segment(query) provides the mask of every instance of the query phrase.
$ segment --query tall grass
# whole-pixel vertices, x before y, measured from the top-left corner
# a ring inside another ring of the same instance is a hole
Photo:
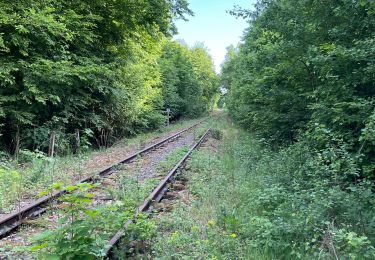
[[[167,259],[195,258],[202,259],[371,259],[375,257],[374,241],[375,223],[373,213],[375,198],[369,183],[359,183],[343,187],[336,175],[343,174],[344,169],[340,168],[342,172],[329,168],[321,154],[310,151],[301,143],[276,151],[270,149],[264,140],[231,126],[231,122],[222,117],[214,127],[223,133],[223,138],[217,151],[206,149],[196,152],[190,160],[186,177],[190,179],[189,192],[189,203],[180,203],[173,212],[161,218],[158,237],[154,248],[156,258]],[[347,165],[349,171],[355,165]]]

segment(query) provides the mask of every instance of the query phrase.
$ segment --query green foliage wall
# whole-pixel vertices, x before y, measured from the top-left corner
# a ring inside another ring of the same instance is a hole
[[[244,36],[244,42],[235,50],[231,49],[223,68],[223,85],[227,84],[230,92],[228,106],[234,118],[245,127],[258,132],[277,143],[287,143],[301,138],[308,139],[311,146],[319,150],[329,146],[340,147],[344,146],[352,155],[363,154],[362,158],[358,159],[363,166],[362,170],[365,175],[373,174],[375,149],[373,142],[373,135],[368,134],[373,125],[375,84],[374,42],[375,38],[375,5],[373,1],[351,1],[347,0],[335,1],[320,1],[274,0],[272,1],[258,1],[256,11],[234,10],[234,14],[250,18],[250,25]]]
[[[165,107],[170,108],[172,117],[177,117],[184,116],[193,117],[198,116],[214,106],[215,95],[217,94],[219,85],[218,78],[215,72],[212,59],[203,45],[197,45],[190,49],[186,45],[176,42],[166,42],[163,47],[163,54],[160,59],[160,64],[162,73],[163,95],[165,102]]]
[[[242,196],[244,202],[255,190],[259,191],[250,202],[258,200],[262,210],[245,207],[247,216],[258,216],[255,222],[249,221],[245,223],[259,223],[249,233],[251,240],[260,248],[265,248],[275,252],[276,258],[287,259],[294,258],[303,259],[312,252],[315,258],[324,258],[321,254],[327,254],[329,258],[374,259],[374,221],[373,214],[375,167],[374,119],[375,99],[375,2],[363,0],[356,1],[346,0],[259,0],[255,11],[237,8],[231,13],[250,19],[249,28],[244,32],[243,42],[235,49],[230,47],[222,72],[222,84],[228,89],[227,106],[233,118],[246,129],[259,134],[263,143],[273,149],[261,156],[261,150],[256,150],[256,157],[269,158],[269,162],[265,163],[266,170],[253,163],[247,166],[248,171],[254,171],[247,181],[253,181],[263,175],[264,188],[259,184]],[[273,151],[280,155],[280,160],[272,157]],[[256,235],[264,231],[257,242]]]
[[[83,130],[83,133],[91,133],[90,139],[98,145],[104,145],[101,137],[112,138],[160,126],[164,121],[162,111],[165,97],[162,93],[162,81],[158,59],[162,52],[162,44],[176,31],[172,20],[191,13],[185,0],[165,0],[147,1],[120,0],[110,1],[103,0],[55,1],[48,0],[24,1],[0,1],[0,143],[8,152],[14,149],[16,128],[20,129],[23,147],[44,149],[51,129],[63,134],[74,133],[75,129]]]

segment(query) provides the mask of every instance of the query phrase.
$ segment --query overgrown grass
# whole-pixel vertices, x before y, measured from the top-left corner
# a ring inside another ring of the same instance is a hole
[[[179,203],[173,212],[162,216],[160,220],[158,233],[153,249],[155,258],[162,259],[334,259],[374,259],[375,225],[373,214],[375,199],[369,183],[358,183],[344,187],[341,185],[337,168],[330,168],[320,153],[308,151],[301,143],[278,151],[271,150],[263,140],[235,128],[223,118],[215,127],[224,134],[217,153],[206,149],[196,152],[189,161],[189,170],[186,174],[189,179],[190,204]]]
[[[10,258],[45,259],[100,259],[105,257],[105,249],[107,248],[109,239],[123,226],[126,221],[134,219],[135,210],[137,206],[155,185],[155,180],[150,180],[140,183],[136,182],[130,177],[122,176],[119,182],[121,188],[117,190],[107,190],[108,194],[114,197],[113,202],[97,206],[93,206],[93,194],[89,191],[97,185],[94,185],[85,183],[72,186],[65,187],[60,184],[56,184],[52,185],[52,190],[57,189],[67,189],[74,192],[65,195],[60,199],[66,205],[58,210],[59,219],[56,226],[52,230],[47,230],[29,239],[31,246],[13,248]],[[146,220],[145,216],[139,215],[140,220],[133,224],[131,224],[124,235],[124,240],[131,241],[138,239],[148,240],[155,232],[155,224]],[[128,248],[122,251],[130,250],[129,246]]]
[[[157,172],[162,173],[165,175],[172,169],[187,152],[189,150],[189,146],[185,145],[185,146],[176,149],[168,155],[166,157],[164,161],[161,161],[157,167]]]
[[[117,167],[118,187],[105,189],[106,193],[113,199],[109,204],[94,206],[92,199],[94,195],[89,190],[101,185],[82,184],[65,187],[63,183],[56,183],[46,190],[46,194],[54,190],[67,189],[72,192],[60,198],[66,205],[55,212],[59,217],[58,223],[53,230],[46,231],[30,239],[31,246],[23,247],[18,247],[14,250],[10,248],[0,248],[2,250],[9,253],[11,257],[25,256],[43,259],[47,258],[68,259],[88,259],[101,258],[109,240],[126,221],[133,218],[136,209],[159,182],[159,178],[144,179],[141,183],[137,178],[138,165],[136,160],[135,165],[130,172],[127,167],[121,166]],[[153,221],[148,220],[146,215],[140,215],[135,223],[131,224],[124,235],[121,249],[116,251],[116,255],[125,257],[135,250],[146,241],[151,239],[155,234],[156,227]],[[160,163],[157,169],[158,173],[166,175],[188,149],[188,147],[184,146],[173,151]],[[199,127],[197,132],[201,132],[210,122]],[[137,246],[129,246],[135,242],[138,242]]]
[[[95,150],[89,149],[77,154],[72,154],[62,157],[49,158],[44,153],[40,152],[22,151],[18,160],[13,160],[8,156],[1,154],[0,163],[0,214],[9,212],[23,206],[22,201],[26,198],[35,198],[38,193],[54,183],[61,182],[68,184],[72,184],[80,179],[84,176],[98,172],[104,165],[95,166],[88,169],[84,167],[89,159],[109,153],[115,149],[140,149],[144,147],[146,143],[159,136],[166,136],[171,132],[185,128],[197,122],[202,119],[194,119],[192,120],[181,120],[167,127],[152,132],[142,133],[136,136],[118,141],[114,146],[107,149]]]

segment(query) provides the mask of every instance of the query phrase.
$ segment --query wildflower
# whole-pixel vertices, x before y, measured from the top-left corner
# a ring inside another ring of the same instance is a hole
[[[178,237],[179,233],[180,232],[176,231],[172,233],[172,239],[176,239]]]
[[[215,221],[211,219],[212,220],[210,220],[206,223],[210,226],[215,226],[216,224],[216,222]]]
[[[236,238],[237,236],[237,234],[233,233],[229,236],[232,238]]]
[[[190,229],[194,232],[198,232],[200,230],[198,226],[194,226]]]

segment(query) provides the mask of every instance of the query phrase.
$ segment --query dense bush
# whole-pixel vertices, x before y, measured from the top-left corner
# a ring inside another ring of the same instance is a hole
[[[229,49],[227,60],[223,67],[223,81],[230,91],[228,106],[234,118],[247,128],[253,129],[278,142],[295,140],[300,132],[308,130],[314,133],[322,129],[318,135],[325,133],[326,138],[330,133],[350,144],[352,151],[358,151],[362,143],[360,139],[366,124],[373,120],[371,116],[374,112],[374,50],[373,46],[375,38],[375,4],[371,1],[327,1],[323,4],[319,1],[298,1],[294,0],[282,1],[259,1],[257,11],[253,13],[245,10],[238,10],[239,15],[248,15],[252,18],[249,27],[244,36],[244,43],[239,46],[237,50]],[[325,146],[325,140],[319,141],[320,136],[316,136],[316,145],[320,147]],[[367,143],[365,151],[368,156],[373,155],[373,149]]]
[[[292,0],[282,1],[259,1],[255,12],[240,9],[233,11],[238,15],[251,17],[250,28],[245,32],[244,41],[237,50],[230,48],[223,69],[222,82],[228,89],[228,107],[234,119],[246,128],[255,131],[274,143],[283,144],[297,141],[324,156],[327,169],[335,169],[342,179],[341,187],[345,189],[348,184],[365,179],[373,180],[375,175],[374,114],[374,50],[372,46],[375,39],[375,3],[370,1],[326,1],[323,6],[320,1],[296,1]],[[330,178],[330,171],[316,171],[317,178]]]
[[[248,169],[259,174],[250,177],[258,181],[257,189],[246,191],[251,198],[257,197],[256,217],[251,220],[247,234],[257,240],[256,245],[276,250],[276,255],[286,253],[301,257],[300,252],[310,252],[317,257],[323,254],[347,258],[374,258],[374,220],[371,213],[374,201],[373,182],[375,175],[374,111],[375,93],[374,77],[375,3],[371,1],[318,1],[277,0],[267,1],[259,0],[255,12],[238,8],[232,11],[235,15],[247,17],[251,22],[244,35],[244,41],[236,48],[229,48],[226,61],[223,66],[222,83],[228,89],[227,106],[233,119],[245,128],[258,134],[278,152],[270,160],[266,159],[271,150],[265,153],[264,165],[247,165]]]

